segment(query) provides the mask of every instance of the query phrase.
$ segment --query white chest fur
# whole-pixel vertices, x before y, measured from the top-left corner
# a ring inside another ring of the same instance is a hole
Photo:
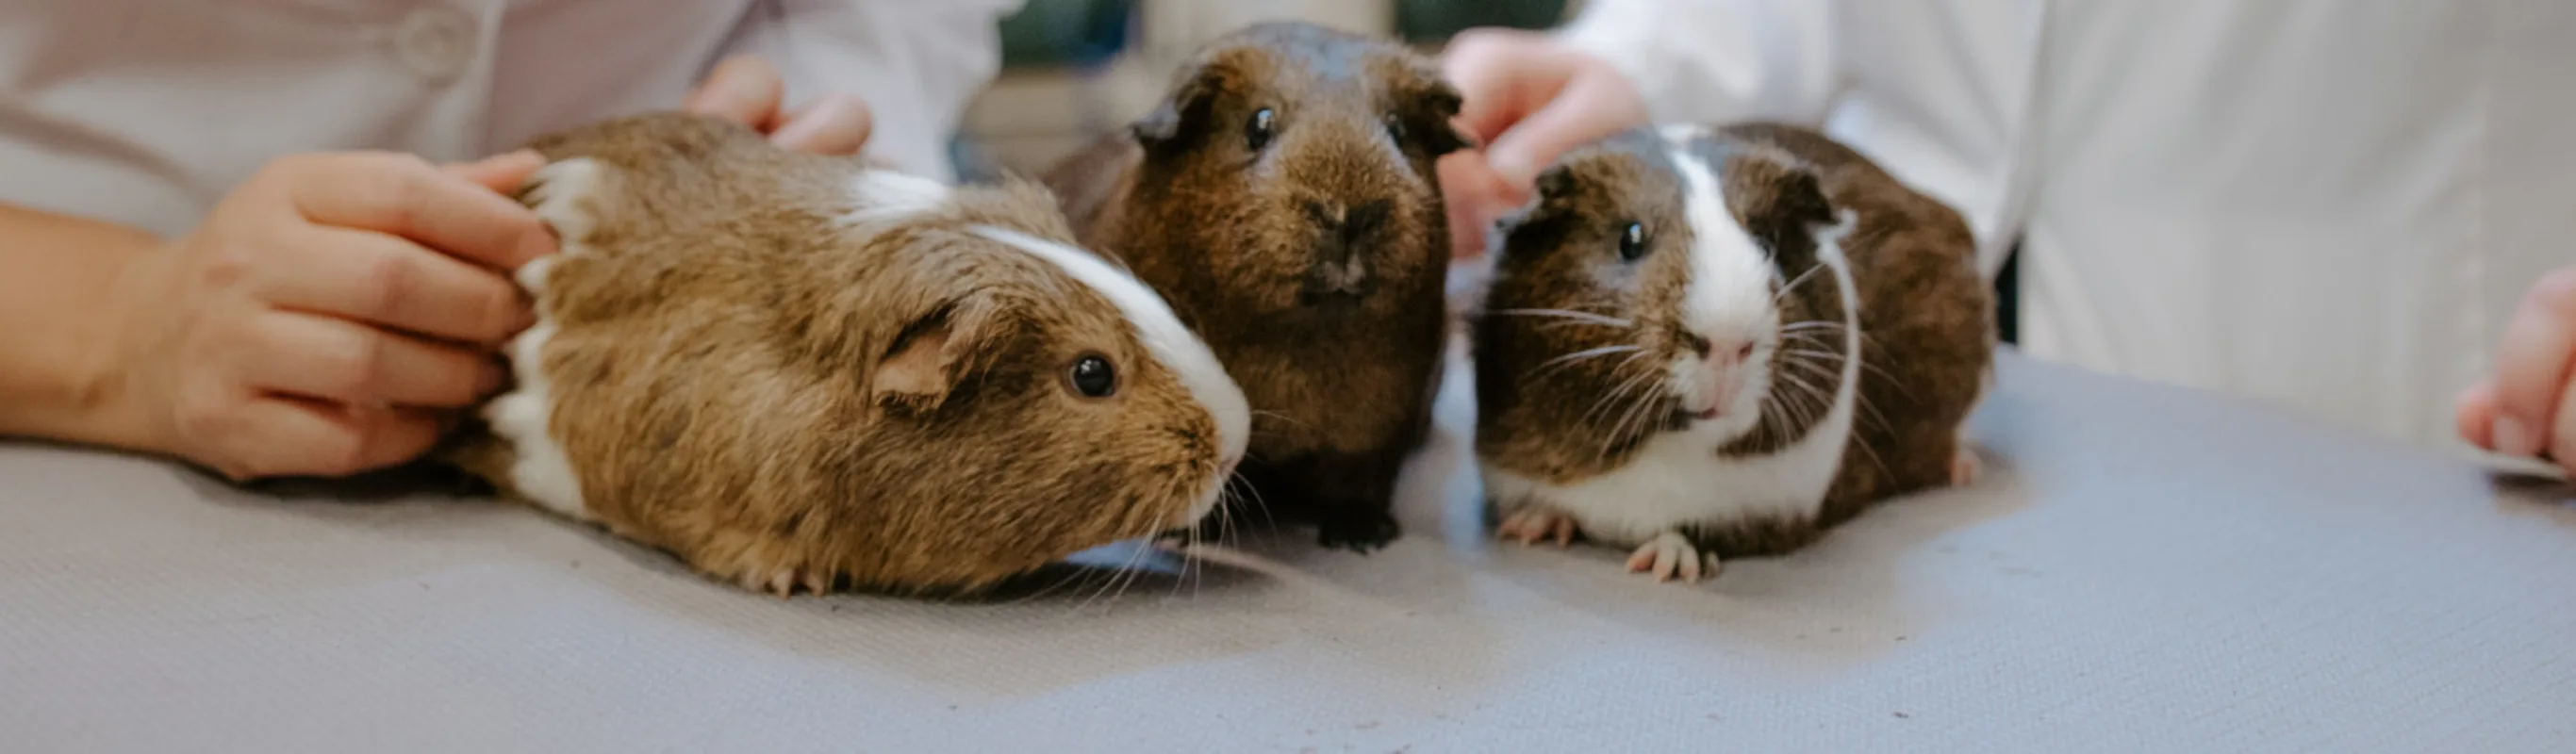
[[[577,476],[564,449],[551,430],[554,408],[550,381],[542,369],[542,353],[558,327],[548,314],[546,280],[557,258],[551,257],[532,261],[517,272],[517,281],[536,301],[537,322],[507,345],[515,380],[513,389],[486,404],[483,417],[494,435],[511,446],[514,458],[509,479],[519,494],[544,507],[576,519],[590,519]],[[581,241],[590,233],[591,218],[577,210],[574,199],[597,189],[601,167],[586,158],[555,163],[536,172],[534,212],[556,230],[561,241],[559,255],[570,256],[588,253]]]
[[[1816,514],[1839,468],[1849,439],[1855,400],[1847,378],[1828,412],[1796,443],[1773,454],[1728,458],[1716,454],[1726,438],[1708,429],[1661,434],[1649,440],[1618,470],[1565,485],[1543,483],[1488,466],[1483,476],[1487,491],[1507,509],[1536,504],[1572,517],[1588,537],[1616,547],[1634,546],[1688,522],[1718,522],[1757,517],[1804,519]]]
[[[1840,379],[1824,414],[1794,443],[1769,454],[1726,458],[1716,452],[1741,430],[1718,422],[1701,422],[1688,430],[1658,434],[1644,443],[1618,470],[1566,484],[1550,484],[1486,464],[1482,470],[1486,492],[1506,512],[1536,506],[1571,517],[1588,538],[1616,547],[1636,546],[1691,522],[1726,522],[1756,517],[1803,520],[1816,516],[1843,462],[1856,412],[1860,361],[1856,290],[1838,240],[1852,226],[1848,216],[1840,226],[1818,234],[1818,255],[1842,293],[1844,323],[1840,333]]]

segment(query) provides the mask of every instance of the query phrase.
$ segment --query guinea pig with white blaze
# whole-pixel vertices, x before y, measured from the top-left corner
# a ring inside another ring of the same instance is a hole
[[[1587,540],[1631,551],[1629,570],[1692,581],[1715,576],[1726,558],[1778,556],[1806,546],[1876,503],[1923,489],[1970,483],[1977,466],[1964,426],[1989,385],[1995,333],[1991,290],[1974,265],[1974,240],[1954,210],[1902,184],[1863,156],[1810,130],[1775,123],[1637,128],[1571,151],[1538,177],[1534,204],[1505,221],[1491,281],[1471,325],[1479,414],[1474,447],[1499,535],[1523,542]]]
[[[1401,535],[1391,511],[1396,480],[1407,458],[1427,440],[1447,332],[1445,291],[1449,236],[1434,161],[1469,144],[1451,123],[1462,101],[1429,58],[1392,42],[1299,22],[1267,22],[1246,27],[1206,45],[1181,67],[1157,108],[1062,161],[1046,175],[1085,244],[1122,258],[1164,297],[1213,349],[1250,398],[1256,419],[1243,477],[1267,513],[1316,524],[1321,545],[1366,552]]]
[[[750,128],[716,117],[660,113],[588,124],[532,142],[548,161],[520,196],[560,237],[562,251],[515,272],[538,312],[537,323],[506,346],[514,380],[439,456],[516,498],[670,553],[708,576],[784,596],[846,587],[900,593],[977,591],[1090,548],[1196,526],[1214,507],[1248,443],[1250,416],[1240,389],[1157,295],[1115,264],[1076,246],[1053,197],[1031,181],[954,187],[844,159],[777,148]]]

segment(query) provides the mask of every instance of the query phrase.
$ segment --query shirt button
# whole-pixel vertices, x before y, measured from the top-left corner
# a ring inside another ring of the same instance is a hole
[[[462,11],[450,7],[432,6],[417,10],[401,20],[394,33],[395,52],[405,65],[424,78],[443,81],[462,72],[476,58],[478,42],[476,20]]]

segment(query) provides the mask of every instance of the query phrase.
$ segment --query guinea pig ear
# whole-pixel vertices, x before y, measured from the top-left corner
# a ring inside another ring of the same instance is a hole
[[[870,394],[878,405],[889,410],[912,415],[926,414],[943,406],[961,384],[985,362],[999,325],[995,306],[984,296],[970,296],[945,302],[908,324],[897,336],[871,373]]]
[[[1421,147],[1431,157],[1436,159],[1451,153],[1481,146],[1471,134],[1459,128],[1456,119],[1463,106],[1463,96],[1455,87],[1435,78],[1434,83],[1415,95]]]
[[[1543,202],[1552,198],[1561,198],[1573,192],[1575,188],[1575,180],[1570,166],[1561,163],[1545,168],[1534,180],[1533,185],[1537,201]]]
[[[1219,89],[1218,73],[1209,64],[1198,64],[1185,69],[1165,97],[1148,112],[1130,125],[1130,132],[1135,139],[1150,150],[1161,147],[1178,139],[1196,122],[1203,120]]]
[[[1820,178],[1808,168],[1779,159],[1747,154],[1736,157],[1729,167],[1725,189],[1728,204],[1747,232],[1769,249],[1782,265],[1804,267],[1805,261],[1791,258],[1813,253],[1811,233],[1835,221],[1834,210],[1822,190]]]
[[[1494,222],[1492,230],[1499,235],[1507,237],[1535,218],[1550,201],[1561,200],[1573,187],[1573,178],[1569,169],[1562,165],[1547,167],[1534,180],[1532,196],[1520,206],[1502,214]]]

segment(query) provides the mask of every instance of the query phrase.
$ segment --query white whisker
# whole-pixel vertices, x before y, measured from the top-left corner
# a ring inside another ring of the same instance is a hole
[[[1594,348],[1561,355],[1542,363],[1520,378],[1525,381],[1532,379],[1552,369],[1569,365],[1593,358],[1619,353],[1637,352],[1642,350],[1641,346],[1629,345],[1613,345]]]
[[[1492,315],[1553,318],[1577,321],[1604,326],[1625,328],[1634,326],[1630,320],[1596,313],[1564,309],[1506,309],[1487,312]]]
[[[1817,264],[1781,286],[1779,291],[1775,293],[1773,298],[1775,302],[1792,292],[1802,283],[1826,268],[1824,264]]]

